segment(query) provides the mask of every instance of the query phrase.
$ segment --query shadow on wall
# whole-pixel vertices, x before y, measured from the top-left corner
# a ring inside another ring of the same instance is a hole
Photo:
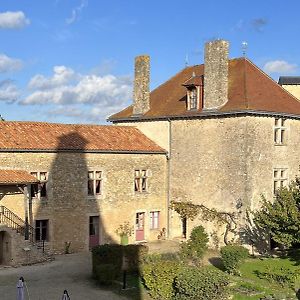
[[[54,155],[51,166],[49,170],[43,169],[36,170],[36,176],[40,179],[41,183],[39,187],[34,187],[32,196],[40,198],[39,205],[36,210],[34,223],[35,231],[35,237],[38,242],[46,239],[46,245],[51,245],[51,250],[55,253],[62,253],[87,251],[93,247],[108,241],[115,243],[120,241],[114,241],[105,229],[112,224],[103,224],[100,207],[106,199],[96,197],[101,194],[103,174],[100,172],[105,172],[105,166],[101,165],[92,165],[87,162],[87,145],[88,141],[78,132],[73,132],[66,135],[61,135],[58,142],[57,151]],[[137,286],[133,295],[134,299],[140,299],[140,291]],[[105,153],[93,154],[94,155],[106,155]],[[121,289],[122,285],[118,285],[117,290]]]

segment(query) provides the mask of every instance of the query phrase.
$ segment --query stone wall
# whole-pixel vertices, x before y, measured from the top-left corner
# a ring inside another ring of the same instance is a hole
[[[71,251],[87,250],[89,241],[89,216],[100,216],[100,243],[114,241],[119,242],[119,238],[115,232],[116,228],[125,221],[129,221],[131,225],[135,226],[135,217],[137,212],[145,212],[145,240],[156,240],[159,230],[149,230],[149,211],[160,211],[160,229],[167,226],[166,221],[166,207],[167,203],[166,190],[166,155],[130,154],[65,153],[1,153],[0,154],[1,169],[23,169],[29,172],[40,171],[50,172],[47,189],[48,194],[47,199],[33,199],[32,209],[33,213],[33,220],[49,219],[49,247],[55,252],[64,252],[65,242],[71,241]],[[2,194],[0,204],[6,206],[24,219],[24,195],[15,191],[4,194],[1,188]],[[88,196],[87,187],[87,172],[89,171],[103,171],[102,188],[102,194],[95,197]],[[148,180],[149,186],[148,193],[138,193],[134,191],[134,170],[143,168],[149,170],[149,176]],[[135,242],[135,235],[130,237],[130,242]]]

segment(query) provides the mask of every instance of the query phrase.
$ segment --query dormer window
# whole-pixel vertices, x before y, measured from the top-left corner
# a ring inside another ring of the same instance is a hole
[[[202,109],[203,105],[202,106],[203,100],[203,76],[196,76],[194,72],[192,76],[192,77],[183,84],[183,86],[185,86],[187,90],[186,105],[187,110],[197,110]]]
[[[190,110],[198,109],[198,91],[197,87],[193,87],[190,89],[188,89],[187,96],[187,109]]]

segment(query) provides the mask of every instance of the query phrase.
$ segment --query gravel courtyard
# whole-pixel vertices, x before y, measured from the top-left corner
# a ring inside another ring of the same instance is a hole
[[[23,276],[26,282],[28,289],[30,298],[28,299],[25,291],[26,299],[35,300],[61,300],[64,289],[68,290],[71,300],[95,300],[108,299],[114,300],[127,298],[117,295],[112,292],[100,289],[91,279],[91,253],[82,253],[80,254],[73,254],[57,256],[55,260],[47,263],[30,266],[25,266],[17,268],[0,268],[0,300],[16,300],[16,285],[20,276]]]

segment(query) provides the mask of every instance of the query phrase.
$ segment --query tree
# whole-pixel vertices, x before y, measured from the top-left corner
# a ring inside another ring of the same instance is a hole
[[[291,182],[288,187],[282,188],[278,190],[274,201],[269,201],[262,195],[262,205],[260,210],[253,212],[253,221],[257,227],[268,231],[272,239],[276,242],[288,248],[297,243],[300,243],[300,179],[296,177],[295,181]]]

